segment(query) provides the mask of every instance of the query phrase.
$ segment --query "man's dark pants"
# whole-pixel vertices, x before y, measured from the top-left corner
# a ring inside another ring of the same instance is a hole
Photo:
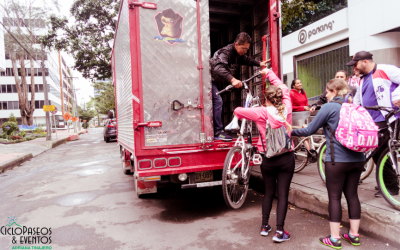
[[[218,89],[215,83],[213,81],[212,83],[212,92],[213,110],[213,114],[214,130],[214,134],[216,134],[222,131],[223,130],[222,117],[221,119],[222,111],[222,107],[223,101],[221,97],[222,96],[217,95]]]
[[[389,174],[387,174],[393,172],[392,165],[387,162],[384,169],[385,173],[384,180],[385,184],[389,190],[393,193],[397,193],[399,190],[398,179],[396,175],[394,173],[393,175]],[[390,138],[390,132],[386,129],[378,133],[379,140],[378,145],[378,147],[382,145],[382,144],[386,144],[387,145]],[[378,171],[378,161],[382,153],[387,147],[382,147],[381,149],[377,150],[373,157],[374,162],[376,166],[376,171]],[[387,126],[386,122],[376,122],[376,125],[380,128],[378,129],[384,128],[388,127]],[[394,129],[395,122],[394,121],[391,125],[392,129]],[[398,132],[400,131],[395,131],[396,136],[398,136]]]

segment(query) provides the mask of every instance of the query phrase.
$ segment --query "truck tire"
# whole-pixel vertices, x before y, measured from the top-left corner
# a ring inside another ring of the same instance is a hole
[[[110,139],[106,137],[105,138],[106,143],[109,143]]]

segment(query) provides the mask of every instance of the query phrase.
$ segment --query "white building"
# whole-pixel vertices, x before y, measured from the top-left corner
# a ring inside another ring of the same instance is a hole
[[[400,67],[400,15],[397,13],[400,8],[400,1],[396,0],[382,0],[378,1],[368,0],[348,0],[348,7],[323,18],[282,38],[283,67],[284,80],[289,86],[294,78],[301,78],[306,94],[311,102],[316,99],[322,94],[327,82],[334,77],[335,73],[339,70],[345,70],[350,73],[352,69],[346,66],[346,64],[356,52],[363,50],[368,51],[373,54],[373,58],[376,63],[392,64]]]
[[[48,88],[48,97],[49,105],[55,105],[58,111],[56,115],[57,120],[62,120],[62,115],[72,109],[72,88],[71,79],[64,79],[71,76],[71,71],[60,54],[57,52],[53,51],[45,55],[45,66],[47,70],[45,74]],[[12,66],[9,54],[4,47],[4,34],[0,31],[0,69],[1,73],[0,80],[0,124],[7,121],[12,112],[17,118],[18,124],[21,124],[21,117],[19,107],[19,103]],[[34,55],[36,61],[34,61],[35,75],[34,79],[35,83],[35,104],[34,119],[33,123],[37,125],[41,124],[45,124],[45,113],[43,110],[44,101],[43,80],[41,65],[41,53]],[[29,60],[25,60],[26,76],[27,83],[29,86],[31,82],[30,75],[30,64]],[[30,91],[28,94],[28,100],[31,100]],[[44,34],[45,28],[39,32]],[[20,70],[20,66],[18,63],[18,70]]]

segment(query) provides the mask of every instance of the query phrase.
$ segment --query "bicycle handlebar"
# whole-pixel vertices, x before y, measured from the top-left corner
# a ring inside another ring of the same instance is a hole
[[[243,83],[245,89],[248,89],[247,83],[256,77],[260,76],[261,75],[259,72],[257,73],[253,76],[250,78],[241,82]],[[226,88],[216,93],[216,95],[220,95],[220,94],[230,90],[235,87],[232,85],[228,85]]]

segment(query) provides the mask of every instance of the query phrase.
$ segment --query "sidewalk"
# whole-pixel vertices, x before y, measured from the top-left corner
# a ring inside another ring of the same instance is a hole
[[[0,173],[12,168],[50,149],[58,146],[62,144],[67,142],[68,137],[71,135],[77,135],[73,132],[72,128],[69,133],[66,129],[64,130],[57,130],[57,137],[55,132],[52,135],[52,140],[47,142],[45,137],[37,138],[33,140],[20,143],[10,144],[0,144]],[[87,130],[83,129],[79,133],[79,134],[83,133]]]
[[[358,191],[362,209],[360,230],[362,234],[375,235],[386,239],[400,246],[400,211],[394,209],[382,198],[377,198],[373,195],[378,191],[374,190],[376,185],[375,172],[374,170],[369,177],[360,185]],[[289,196],[289,202],[296,206],[328,218],[328,195],[325,185],[319,176],[316,163],[307,165],[300,173],[295,173],[291,184]],[[349,225],[347,204],[343,194],[342,201],[342,221],[346,227]],[[253,167],[252,176],[262,181],[262,177],[260,171],[260,166]]]

